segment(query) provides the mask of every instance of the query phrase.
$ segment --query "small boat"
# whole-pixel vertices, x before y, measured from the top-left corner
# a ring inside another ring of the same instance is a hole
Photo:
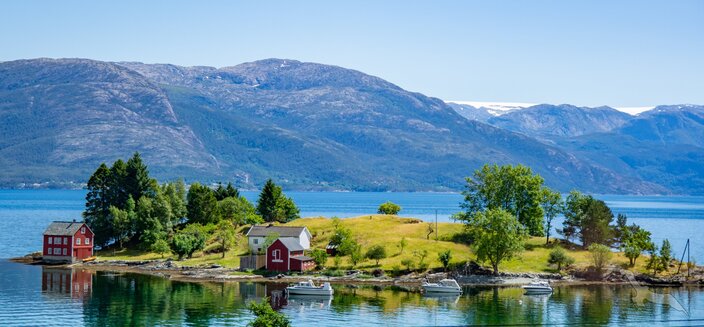
[[[421,285],[425,292],[430,293],[462,293],[462,290],[458,283],[453,279],[444,279],[437,283],[431,283],[425,282]]]
[[[286,287],[286,293],[293,295],[306,295],[329,296],[333,295],[334,291],[329,282],[327,282],[320,286],[315,285],[311,279],[307,281],[299,282],[291,286]]]
[[[545,281],[535,281],[521,287],[525,290],[525,294],[543,294],[552,293],[553,290],[549,283]]]

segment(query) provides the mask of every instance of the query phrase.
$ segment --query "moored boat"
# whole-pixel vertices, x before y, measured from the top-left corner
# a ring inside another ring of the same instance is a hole
[[[425,282],[421,285],[425,292],[432,293],[462,293],[462,290],[456,280],[452,279],[444,279],[437,283],[433,283]]]
[[[329,282],[327,282],[320,286],[315,285],[312,280],[305,281],[299,282],[291,286],[286,287],[286,293],[293,295],[306,295],[325,296],[329,296],[333,295],[334,291]]]
[[[552,293],[553,290],[549,283],[545,281],[536,281],[523,286],[522,288],[524,289],[526,294],[543,294]]]

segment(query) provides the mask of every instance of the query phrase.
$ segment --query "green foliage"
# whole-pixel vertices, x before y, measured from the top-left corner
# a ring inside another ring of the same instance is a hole
[[[592,259],[593,266],[599,271],[603,270],[603,269],[610,261],[613,255],[609,247],[605,245],[596,243],[592,243],[588,248]]]
[[[656,275],[664,269],[663,261],[662,259],[658,254],[658,247],[656,246],[649,251],[650,256],[646,267],[646,268],[652,270],[654,275]]]
[[[194,183],[189,188],[187,196],[187,215],[189,223],[198,223],[204,225],[211,223],[217,223],[220,219],[218,211],[218,203],[213,190],[206,186],[198,183]]]
[[[111,184],[111,175],[110,170],[103,162],[91,176],[87,184],[86,207],[83,216],[86,223],[94,233],[94,241],[96,245],[104,246],[108,244],[114,234],[112,225],[109,219],[109,210],[110,206],[109,191]]]
[[[428,251],[424,249],[422,250],[413,251],[413,256],[417,257],[419,259],[418,264],[419,267],[424,267],[425,265],[425,259],[426,259],[428,255]]]
[[[222,218],[231,221],[236,227],[243,224],[258,224],[263,222],[262,217],[257,214],[254,206],[244,197],[227,197],[218,202],[219,212]]]
[[[592,243],[607,244],[611,243],[613,239],[615,227],[610,225],[614,218],[613,214],[608,206],[601,200],[596,199],[589,195],[584,195],[577,191],[572,191],[567,198],[562,233],[568,241],[575,236],[579,237],[584,248],[588,248]]]
[[[112,218],[113,228],[115,238],[122,250],[123,247],[123,242],[127,240],[133,232],[136,221],[136,215],[135,211],[136,205],[131,196],[128,199],[125,210],[121,210],[114,206],[110,206],[110,214]]]
[[[640,226],[634,224],[629,227],[620,226],[618,229],[619,230],[621,246],[625,256],[629,259],[630,266],[634,266],[638,257],[640,256],[643,251],[648,251],[653,249],[654,245],[651,239],[651,233],[641,228]],[[625,224],[625,219],[619,219],[619,225]],[[619,218],[626,216],[619,215]]]
[[[157,184],[154,179],[150,178],[148,168],[143,162],[139,153],[135,152],[131,158],[127,161],[126,168],[126,175],[124,181],[124,191],[134,199],[138,203],[140,198],[143,196],[148,196],[150,197],[155,195]]]
[[[248,308],[257,318],[246,326],[255,327],[290,327],[291,325],[289,319],[284,315],[273,310],[269,303],[269,298],[265,296],[259,304],[253,301],[249,303]]]
[[[333,266],[335,270],[339,269],[342,261],[342,257],[340,256],[335,256],[333,259]]]
[[[663,266],[664,270],[665,268],[666,270],[670,263],[673,258],[672,253],[672,248],[670,243],[668,239],[664,239],[662,245],[660,249],[660,256]]]
[[[488,261],[493,267],[494,274],[498,274],[498,268],[500,263],[511,258],[524,249],[524,244],[526,237],[526,231],[522,224],[508,211],[501,209],[490,209],[485,212],[479,212],[471,222],[470,227],[473,233],[474,243],[473,245],[479,261]]]
[[[179,179],[177,181],[163,184],[161,187],[161,192],[168,202],[171,210],[172,225],[177,225],[187,216],[186,193],[186,188],[183,180]]]
[[[222,252],[222,258],[224,258],[227,251],[234,247],[236,243],[236,238],[235,231],[232,224],[229,220],[221,220],[218,224],[214,235],[217,241],[220,245]]]
[[[400,206],[396,204],[389,201],[387,201],[379,206],[378,209],[378,213],[381,214],[394,215],[398,214],[399,211],[400,213],[401,208]]]
[[[442,264],[445,271],[447,271],[448,268],[451,260],[452,258],[451,250],[448,249],[448,250],[442,252],[438,254],[438,259],[441,263]]]
[[[217,200],[220,201],[227,198],[239,198],[240,196],[239,192],[229,181],[226,187],[222,187],[222,183],[218,183],[218,187],[215,189],[214,193]]]
[[[328,258],[328,255],[325,250],[321,249],[314,249],[309,253],[315,262],[318,269],[323,269]]]
[[[152,245],[150,250],[158,254],[163,258],[164,257],[164,253],[168,252],[170,249],[169,245],[167,241],[163,239],[159,239],[153,244]]]
[[[383,246],[379,245],[375,245],[371,247],[370,247],[367,252],[365,256],[366,258],[377,261],[376,262],[376,266],[379,266],[379,261],[387,257],[386,249]]]
[[[544,224],[544,229],[546,237],[546,244],[550,243],[549,242],[551,229],[553,228],[552,223],[555,217],[560,214],[564,211],[564,206],[562,200],[561,194],[559,192],[555,192],[550,189],[546,187],[542,187],[540,193],[540,205],[543,211],[545,217]]]
[[[433,223],[428,223],[427,226],[427,230],[426,239],[428,239],[428,241],[430,237],[435,231]]]
[[[352,249],[349,255],[349,259],[351,264],[353,268],[359,263],[363,261],[364,257],[364,254],[363,254],[361,245],[355,243],[355,245]]]
[[[191,257],[197,251],[202,250],[205,246],[206,236],[202,226],[198,224],[191,224],[175,234],[172,240],[171,245],[172,252],[176,253],[180,261],[184,256]]]
[[[407,258],[408,259],[403,259],[401,262],[402,265],[406,267],[407,270],[411,271],[415,270],[415,263],[413,259]]]
[[[561,247],[557,246],[549,253],[548,263],[551,264],[557,265],[557,270],[560,271],[563,267],[567,267],[574,263],[575,259],[567,255],[566,251]]]
[[[540,203],[543,180],[539,175],[533,173],[530,168],[522,165],[513,166],[509,165],[500,166],[486,164],[481,169],[475,171],[473,177],[466,177],[466,189],[462,192],[465,201],[460,205],[465,211],[454,216],[455,219],[467,222],[471,222],[478,213],[485,212],[491,209],[501,209],[510,213],[525,227],[530,235],[537,236],[542,236],[544,232],[543,227],[543,213]]]
[[[285,196],[282,191],[281,187],[277,186],[270,178],[265,184],[260,194],[257,204],[257,213],[267,222],[272,222],[276,221],[281,222],[287,222],[299,218],[299,210],[291,198]]]
[[[261,251],[265,254],[269,246],[275,242],[280,236],[280,234],[278,233],[269,233],[265,238],[263,243],[262,244]]]
[[[408,244],[408,243],[405,237],[402,237],[400,241],[399,242],[398,246],[400,250],[399,254],[403,254],[404,249]]]

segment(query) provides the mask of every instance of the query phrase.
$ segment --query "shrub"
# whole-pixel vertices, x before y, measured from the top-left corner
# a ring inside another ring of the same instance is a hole
[[[384,247],[380,245],[373,245],[375,246],[370,247],[366,254],[366,258],[377,261],[376,262],[376,266],[379,266],[379,261],[387,257],[386,251]]]
[[[313,249],[310,253],[310,255],[313,259],[316,264],[317,268],[320,269],[324,268],[326,262],[328,257],[328,255],[325,250],[319,249]]]
[[[548,263],[557,265],[557,270],[560,271],[564,265],[566,267],[574,263],[574,258],[568,256],[565,250],[561,247],[557,246],[549,253]]]
[[[406,267],[407,270],[412,271],[415,269],[415,263],[412,259],[408,258],[407,259],[403,259],[401,262],[402,265]]]
[[[283,314],[277,312],[270,306],[268,297],[266,297],[259,303],[253,301],[249,303],[248,308],[256,317],[256,319],[248,324],[248,326],[255,327],[288,327],[291,325],[289,319]]]
[[[610,249],[610,248],[602,244],[592,243],[588,248],[591,255],[594,266],[597,270],[601,271],[609,262],[613,254]]]
[[[452,251],[448,249],[448,250],[442,252],[438,254],[438,258],[441,263],[442,264],[445,271],[447,271],[448,266],[449,268],[450,261],[452,257],[451,252]]]
[[[398,205],[389,201],[387,201],[379,206],[378,211],[379,214],[396,215],[401,209],[402,208]]]

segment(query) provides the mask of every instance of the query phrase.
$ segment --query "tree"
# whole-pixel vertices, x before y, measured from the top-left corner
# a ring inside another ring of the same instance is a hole
[[[656,275],[663,269],[663,260],[658,255],[658,248],[659,247],[655,246],[649,251],[650,257],[646,266],[647,269],[649,269],[653,270],[653,274]]]
[[[355,245],[351,251],[349,255],[349,259],[351,264],[353,268],[364,259],[364,256],[362,252],[362,248],[361,245],[355,243]]]
[[[316,264],[317,268],[321,269],[324,268],[328,258],[328,255],[326,251],[322,249],[313,249],[310,253],[310,255],[313,259]]]
[[[168,200],[171,211],[172,225],[176,225],[182,222],[183,219],[187,217],[186,190],[183,180],[179,179],[174,182],[166,183],[161,186],[161,192],[166,199]]]
[[[109,168],[103,162],[91,176],[87,184],[86,205],[83,214],[86,223],[94,233],[94,242],[102,247],[106,246],[109,242],[114,234],[112,228],[112,224],[109,220],[110,208],[109,190],[111,175]]]
[[[139,204],[139,199],[143,196],[153,196],[156,191],[156,181],[150,178],[148,168],[143,162],[139,153],[140,152],[135,152],[131,158],[127,161],[126,168],[126,172],[124,189],[127,195],[131,195],[134,200]]]
[[[585,195],[573,190],[567,198],[565,211],[564,212],[565,218],[563,225],[562,233],[568,240],[575,236],[579,236],[581,242],[584,248],[588,248],[592,243],[609,244],[613,241],[614,227],[610,225],[614,218],[613,214],[604,201],[596,199],[589,195]]]
[[[110,168],[110,175],[108,189],[108,199],[111,205],[120,209],[124,209],[130,196],[130,195],[125,188],[127,179],[127,164],[121,159],[117,159]]]
[[[178,255],[179,261],[185,256],[192,257],[193,253],[203,249],[206,241],[206,237],[201,225],[197,224],[189,224],[188,226],[174,235],[171,245],[172,251]]]
[[[379,206],[378,209],[378,214],[394,215],[398,214],[399,211],[400,213],[401,208],[400,206],[396,204],[389,201],[387,201]]]
[[[153,245],[152,243],[151,251],[152,251],[161,255],[161,259],[162,258],[164,257],[164,253],[168,252],[170,248],[168,243],[167,241],[163,239],[158,239]]]
[[[565,204],[564,213],[565,219],[563,222],[563,228],[559,231],[565,238],[569,242],[578,235],[578,232],[581,227],[581,223],[584,215],[584,209],[586,206],[587,196],[573,189],[567,197]]]
[[[401,264],[406,267],[407,270],[411,271],[415,270],[415,263],[412,259],[408,258],[401,260]]]
[[[424,262],[428,255],[428,251],[424,249],[425,250],[421,250],[413,251],[413,254],[414,256],[419,258],[418,265],[418,266],[420,269],[424,269],[428,266]]]
[[[660,249],[660,257],[662,262],[663,268],[663,269],[667,269],[673,257],[672,256],[672,248],[670,243],[668,239],[664,239],[662,245]]]
[[[380,245],[373,245],[375,246],[370,247],[366,254],[366,258],[377,261],[376,262],[376,266],[379,266],[379,261],[387,257],[386,251],[384,247]]]
[[[254,320],[246,325],[252,327],[290,327],[290,321],[284,314],[276,312],[270,305],[268,297],[264,297],[260,303],[257,303],[253,301],[249,303],[248,308],[256,317]]]
[[[435,231],[433,224],[434,223],[428,223],[427,228],[427,232],[426,239],[429,240],[429,238]]]
[[[262,244],[261,251],[265,254],[269,246],[273,244],[280,236],[280,234],[278,233],[269,233],[265,238],[263,243]]]
[[[603,269],[610,261],[613,254],[608,246],[601,244],[593,243],[587,248],[590,253],[594,267],[599,271],[603,270]]]
[[[236,243],[236,238],[234,229],[231,222],[228,220],[221,220],[218,224],[214,235],[218,243],[220,243],[221,248],[222,252],[222,258],[224,258],[227,251],[231,249]]]
[[[462,193],[465,201],[460,205],[466,211],[454,215],[454,219],[469,222],[479,213],[492,209],[501,209],[510,213],[525,227],[530,235],[537,236],[543,236],[543,213],[540,204],[540,193],[543,182],[543,178],[532,172],[530,168],[522,165],[513,166],[509,165],[500,166],[496,165],[484,165],[481,169],[475,171],[473,177],[466,177],[467,185]]]
[[[448,268],[451,260],[452,258],[451,250],[449,248],[448,250],[441,252],[438,254],[438,258],[441,263],[442,264],[445,271],[447,271]]]
[[[545,224],[546,244],[550,243],[549,242],[552,226],[552,222],[556,216],[563,212],[563,204],[561,194],[557,192],[554,192],[546,187],[542,187],[540,194],[540,205],[543,211],[545,218]]]
[[[399,255],[400,254],[402,254],[404,250],[408,243],[405,237],[402,237],[400,241],[399,242],[398,246],[400,249]]]
[[[299,218],[299,210],[291,198],[285,196],[282,191],[281,187],[277,186],[270,178],[265,184],[260,194],[257,204],[257,213],[263,217],[264,221],[271,222],[277,221],[282,222],[287,222]]]
[[[121,210],[115,206],[111,206],[109,210],[112,217],[114,236],[121,250],[123,247],[123,242],[127,240],[131,235],[134,229],[134,225],[136,222],[136,215],[135,211],[136,205],[133,199],[129,196],[125,210]]]
[[[135,222],[138,240],[141,247],[149,250],[156,241],[165,237],[163,226],[159,218],[155,213],[154,202],[151,198],[144,196],[137,201],[135,214],[136,222]]]
[[[633,224],[632,226],[625,228],[620,228],[620,243],[625,256],[629,259],[630,266],[634,266],[638,257],[640,256],[643,251],[648,251],[655,247],[651,239],[651,233],[641,228],[640,226]]]
[[[239,195],[239,191],[235,188],[234,188],[230,182],[228,182],[227,186],[223,187],[221,183],[218,184],[218,186],[215,191],[215,196],[218,201],[225,200],[223,199],[230,198],[237,198],[241,195]]]
[[[207,187],[198,183],[194,183],[189,188],[187,196],[187,215],[189,223],[197,223],[205,225],[211,223],[217,223],[220,218],[218,212],[218,203],[215,196],[214,191]]]
[[[524,249],[524,244],[526,236],[526,231],[522,224],[510,213],[502,209],[490,209],[485,212],[478,213],[472,221],[470,227],[474,240],[475,251],[479,260],[483,262],[488,261],[491,265],[496,276],[499,272],[498,268],[500,263],[511,258]]]
[[[560,271],[564,265],[566,267],[574,263],[575,259],[567,255],[566,251],[561,247],[557,246],[549,253],[548,263],[557,265],[557,270]]]
[[[261,216],[257,215],[255,207],[244,197],[226,197],[226,198],[218,202],[218,209],[222,219],[228,220],[232,222],[236,228],[243,224],[256,224],[264,222]]]

